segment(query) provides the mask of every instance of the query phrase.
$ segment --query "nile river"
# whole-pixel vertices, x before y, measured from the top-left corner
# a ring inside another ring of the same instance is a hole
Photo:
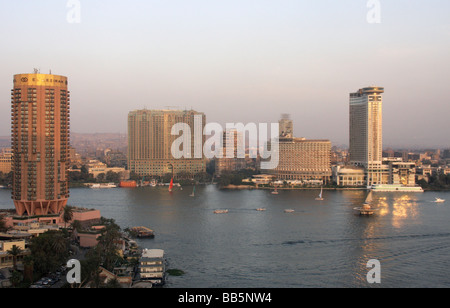
[[[70,205],[98,209],[104,217],[113,218],[123,228],[135,226],[146,226],[156,231],[155,239],[138,240],[138,244],[143,248],[155,248],[164,249],[169,263],[169,268],[180,269],[186,273],[182,276],[169,278],[166,287],[179,288],[268,288],[344,287],[450,287],[450,192],[402,193],[374,193],[374,204],[382,210],[374,217],[361,217],[354,214],[353,208],[361,205],[365,198],[366,191],[324,191],[324,201],[315,201],[319,190],[280,191],[279,196],[263,190],[243,191],[221,191],[214,185],[196,187],[196,197],[190,197],[193,187],[177,188],[170,194],[165,187],[147,187],[131,189],[116,188],[110,189],[71,189]],[[366,277],[369,270],[366,266],[371,258],[381,261],[381,284],[373,285],[368,283]],[[9,190],[0,190],[0,209],[13,208]],[[215,209],[229,209],[229,214],[214,214]],[[433,203],[437,196],[448,200],[442,204]],[[285,213],[284,209],[294,209],[294,213]],[[263,206],[267,211],[255,211]]]

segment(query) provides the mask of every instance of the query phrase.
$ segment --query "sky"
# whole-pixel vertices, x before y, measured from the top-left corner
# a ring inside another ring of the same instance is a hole
[[[330,139],[334,145],[348,145],[349,93],[368,86],[384,86],[383,116],[384,146],[398,148],[450,147],[450,99],[446,91],[450,83],[450,1],[446,0],[308,0],[77,0],[0,0],[0,136],[10,135],[10,94],[14,74],[31,73],[37,67],[40,72],[68,76],[71,95],[71,131],[78,133],[127,133],[127,112],[137,109],[192,109],[206,113],[207,122],[228,123],[276,123],[285,112],[294,120],[294,136],[312,139]]]

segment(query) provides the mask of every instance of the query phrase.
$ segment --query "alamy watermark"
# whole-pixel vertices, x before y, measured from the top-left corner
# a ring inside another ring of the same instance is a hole
[[[67,268],[70,269],[66,275],[66,279],[69,284],[75,284],[73,283],[80,284],[81,282],[81,262],[75,259],[72,259],[67,262]]]
[[[370,284],[380,284],[381,282],[381,265],[380,261],[375,259],[370,259],[372,260],[369,260],[366,266],[371,269],[369,271],[367,274],[367,282]]]
[[[75,23],[81,23],[81,2],[78,0],[68,0],[66,6],[69,10],[67,13],[66,18],[67,22],[72,24]]]
[[[177,123],[172,127],[171,134],[179,137],[172,143],[171,151],[172,155],[175,159],[188,158],[195,158],[200,159],[204,157],[209,159],[218,158],[246,158],[246,146],[257,151],[249,151],[249,157],[254,158],[261,157],[261,169],[273,169],[277,168],[279,161],[279,123],[269,123],[249,123],[245,125],[242,123],[227,123],[225,130],[219,123],[207,123],[202,131],[203,124],[201,114],[194,116],[194,130],[186,123]],[[224,131],[232,131],[237,131],[241,138],[239,138],[235,148],[235,138],[233,134],[230,135],[231,138],[227,138],[226,151],[224,156],[223,135]],[[210,136],[203,144],[203,135]],[[194,135],[193,140],[194,144],[192,146],[192,131]]]
[[[367,22],[371,24],[377,24],[381,23],[381,5],[380,0],[368,0],[367,5],[367,7],[369,10],[366,17],[367,17]]]

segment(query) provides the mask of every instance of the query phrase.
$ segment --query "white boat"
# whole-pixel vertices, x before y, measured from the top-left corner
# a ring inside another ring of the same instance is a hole
[[[323,188],[322,186],[321,191],[319,195],[315,200],[319,201],[323,201],[324,200],[322,196],[323,192]]]
[[[214,213],[217,214],[224,214],[230,212],[227,210],[215,210]]]
[[[373,200],[372,194],[374,193],[371,191],[370,191],[362,207],[355,207],[354,210],[359,213],[359,215],[365,216],[369,216],[374,214],[380,209],[373,208],[371,205],[371,204]]]
[[[112,183],[102,183],[98,184],[93,184],[89,187],[92,188],[97,189],[112,188],[116,188],[117,186],[116,184]]]
[[[437,203],[444,203],[445,201],[445,199],[437,198],[436,197],[434,202]]]
[[[276,188],[275,190],[271,192],[271,194],[278,195],[279,194]]]
[[[285,209],[284,212],[287,213],[291,213],[296,212],[292,209]]]
[[[195,197],[195,186],[194,186],[193,190],[190,196],[191,197]]]

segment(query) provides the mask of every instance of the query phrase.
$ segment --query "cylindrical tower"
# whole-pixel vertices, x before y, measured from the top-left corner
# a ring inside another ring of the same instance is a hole
[[[13,184],[12,197],[18,215],[26,215],[31,216],[38,215],[59,214],[66,205],[69,195],[69,188],[68,184],[70,119],[69,115],[70,103],[70,94],[68,90],[68,81],[66,77],[48,74],[19,74],[14,76],[14,86],[11,92],[11,125],[13,161]]]

